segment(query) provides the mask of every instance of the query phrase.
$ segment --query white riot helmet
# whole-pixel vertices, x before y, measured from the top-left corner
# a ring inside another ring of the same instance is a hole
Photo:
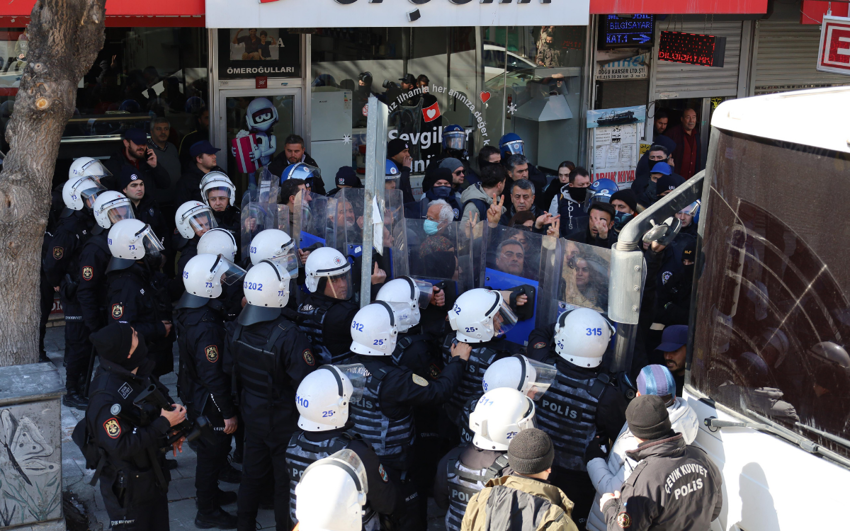
[[[245,275],[245,270],[236,265],[230,260],[220,254],[216,255],[210,254],[198,254],[187,262],[183,272],[183,282],[187,293],[203,298],[212,299],[219,297],[223,290],[222,283],[232,285]]]
[[[102,178],[113,175],[99,160],[89,157],[81,157],[73,161],[69,169],[69,180],[81,177],[91,177],[95,179],[99,182]]]
[[[254,266],[264,260],[281,261],[285,262],[288,270],[293,270],[294,248],[295,241],[284,231],[277,229],[267,229],[260,232],[251,240],[250,249],[250,260]]]
[[[421,317],[420,310],[426,308],[431,300],[433,289],[433,285],[427,282],[404,276],[385,283],[378,292],[376,300],[394,303],[405,303],[410,305],[412,313],[411,327],[402,326],[399,322],[399,332],[407,332],[409,328],[418,325]]]
[[[368,485],[365,467],[357,454],[351,450],[345,449],[313,463],[307,467],[295,489],[296,499],[296,517],[299,523],[299,531],[360,531],[362,527],[363,506],[367,503]]]
[[[76,211],[80,211],[85,207],[92,208],[97,196],[101,193],[106,191],[106,188],[95,179],[91,177],[76,177],[68,180],[63,186],[62,196],[65,206],[70,209]]]
[[[362,395],[368,373],[362,364],[340,365],[324,365],[304,378],[298,388],[296,394],[296,406],[300,416],[298,423],[300,429],[311,432],[319,432],[343,428],[348,421],[349,415],[349,404],[353,401],[357,401]]]
[[[215,190],[225,191],[228,195],[230,207],[234,205],[236,190],[234,185],[227,175],[219,171],[211,171],[205,175],[201,182],[201,192],[202,198],[205,204],[210,205],[208,194]]]
[[[516,324],[518,319],[498,291],[492,291],[481,287],[467,291],[458,297],[453,308],[449,313],[449,319],[452,329],[457,332],[456,336],[458,340],[468,343],[480,343],[488,341],[499,335],[503,335]]]
[[[108,232],[108,246],[111,253],[114,257],[129,260],[140,260],[147,255],[155,256],[163,252],[164,248],[161,242],[148,224],[136,219],[129,219],[116,222]]]
[[[560,357],[579,367],[588,368],[595,368],[601,364],[603,356],[614,333],[613,326],[597,311],[586,308],[580,308],[560,314],[555,327],[555,339],[556,349]]]
[[[469,427],[474,434],[473,443],[476,447],[486,450],[507,451],[510,442],[520,431],[534,427],[535,406],[532,400],[519,391],[508,388],[498,388],[485,393],[476,403],[474,411],[470,414]]]
[[[393,308],[387,302],[377,301],[366,306],[359,310],[352,321],[351,330],[352,341],[350,350],[358,354],[370,356],[391,356],[396,346],[398,329]]]
[[[235,238],[231,232],[222,228],[215,228],[202,235],[198,243],[197,249],[198,254],[209,254],[216,255],[220,254],[232,262],[235,260],[235,256],[237,252],[237,247]]]
[[[509,388],[517,390],[537,401],[548,389],[556,377],[557,371],[555,366],[532,360],[521,354],[516,355],[498,360],[489,366],[483,375],[482,386],[485,393],[500,388]]]
[[[92,207],[94,217],[98,225],[105,229],[109,229],[115,223],[124,219],[135,219],[131,201],[120,192],[112,191],[106,191],[99,194]]]
[[[328,278],[335,298],[346,301],[353,293],[351,278],[351,265],[338,250],[328,247],[321,247],[311,252],[305,264],[305,284],[311,293],[316,293],[321,278]]]
[[[248,304],[252,306],[272,308],[283,308],[287,305],[289,298],[289,288],[290,276],[288,271],[279,264],[272,261],[263,261],[250,269],[245,276],[243,287],[244,294]]]
[[[207,231],[218,226],[210,208],[203,203],[196,201],[187,201],[178,208],[175,214],[175,223],[180,235],[189,240],[196,236],[196,231]]]

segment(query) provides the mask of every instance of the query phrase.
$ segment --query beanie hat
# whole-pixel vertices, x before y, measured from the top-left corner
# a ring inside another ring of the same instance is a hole
[[[672,395],[675,399],[676,393],[676,385],[673,377],[669,370],[664,365],[647,365],[640,371],[636,382],[638,390],[641,395],[655,395],[659,396]]]
[[[554,458],[554,447],[550,438],[543,430],[531,428],[519,432],[510,442],[507,453],[510,467],[519,474],[528,475],[537,474],[551,468]]]
[[[409,149],[407,142],[399,138],[390,140],[387,144],[387,158],[391,158],[395,156],[405,149]]]
[[[447,169],[451,172],[453,172],[464,165],[462,162],[456,158],[448,157],[439,162],[439,168],[443,168]]]
[[[335,181],[337,186],[350,186],[354,188],[362,188],[363,186],[353,167],[348,166],[344,166],[339,168],[338,172],[337,172]]]
[[[423,193],[426,193],[433,188],[435,183],[439,180],[445,180],[451,185],[453,182],[452,170],[446,169],[437,165],[429,166],[429,167],[426,171],[422,183],[422,189]]]
[[[91,334],[89,338],[99,357],[103,359],[122,366],[126,366],[129,361],[128,357],[132,345],[133,329],[131,325],[126,323],[116,323],[104,327],[98,331]]]
[[[128,164],[122,166],[120,175],[118,177],[118,184],[119,190],[124,190],[130,183],[141,179],[141,175],[138,170],[134,168]]]
[[[636,437],[645,440],[655,440],[664,438],[671,435],[672,427],[664,401],[660,396],[652,395],[643,395],[634,399],[627,408],[626,417],[629,429]]]
[[[633,212],[637,213],[637,202],[635,194],[633,190],[629,189],[624,189],[619,191],[612,194],[611,199],[612,204],[614,200],[619,200],[625,203],[630,207]]]

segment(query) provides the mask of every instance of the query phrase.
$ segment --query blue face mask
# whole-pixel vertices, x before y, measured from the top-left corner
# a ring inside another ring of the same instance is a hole
[[[616,212],[615,217],[615,228],[620,229],[633,217],[633,214],[630,214],[622,212]]]
[[[431,189],[432,195],[437,199],[448,199],[451,195],[451,186],[438,186]]]
[[[439,229],[439,223],[429,219],[424,220],[423,228],[427,235],[433,235],[437,233]]]

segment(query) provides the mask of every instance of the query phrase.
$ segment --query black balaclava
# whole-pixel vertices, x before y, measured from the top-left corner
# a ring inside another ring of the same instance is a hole
[[[148,350],[144,338],[140,333],[138,337],[138,344],[132,355],[128,358],[132,345],[133,328],[129,324],[123,323],[109,325],[90,335],[90,339],[98,355],[103,359],[119,365],[129,371],[142,366],[147,359]]]

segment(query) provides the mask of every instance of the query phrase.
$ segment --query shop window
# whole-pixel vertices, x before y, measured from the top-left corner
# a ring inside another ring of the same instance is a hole
[[[845,265],[849,261],[846,225],[822,214],[843,211],[843,181],[850,163],[848,155],[804,146],[769,141],[724,132],[719,136],[710,201],[711,211],[705,227],[705,266],[698,288],[698,319],[689,384],[712,399],[760,423],[762,416],[847,457],[850,449],[828,437],[835,436],[850,440],[850,359],[848,341],[850,334],[850,275]],[[803,204],[787,190],[794,188],[801,171],[806,173],[808,190],[831,190],[831,193],[811,194]]]

